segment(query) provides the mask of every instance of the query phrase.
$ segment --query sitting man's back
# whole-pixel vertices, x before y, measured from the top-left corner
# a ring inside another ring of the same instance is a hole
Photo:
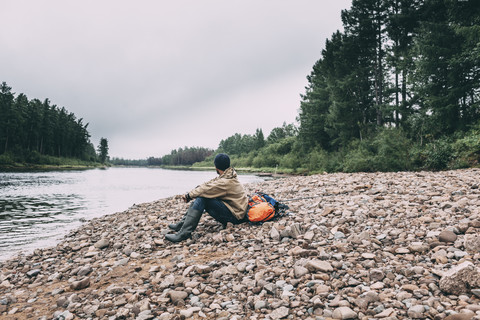
[[[192,232],[195,230],[204,211],[208,212],[213,218],[221,223],[225,227],[228,222],[235,224],[244,223],[248,204],[248,198],[242,185],[238,180],[236,172],[233,167],[230,167],[230,158],[225,154],[221,153],[216,156],[214,162],[216,170],[219,176],[197,187],[182,197],[186,202],[194,200],[179,223],[169,225],[170,228],[178,232],[175,234],[167,234],[165,239],[175,242],[179,242],[191,237]]]

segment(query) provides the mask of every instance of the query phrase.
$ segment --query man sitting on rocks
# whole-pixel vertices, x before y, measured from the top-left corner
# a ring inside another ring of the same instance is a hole
[[[228,155],[221,153],[214,158],[214,165],[219,176],[197,187],[182,197],[185,203],[195,199],[188,209],[186,213],[178,223],[170,224],[169,228],[178,232],[175,234],[168,234],[164,237],[171,242],[179,242],[191,237],[192,232],[195,230],[204,211],[208,212],[213,218],[221,223],[225,228],[228,222],[235,224],[244,223],[248,204],[248,199],[245,190],[237,178],[237,174],[233,167],[230,167],[230,159]]]

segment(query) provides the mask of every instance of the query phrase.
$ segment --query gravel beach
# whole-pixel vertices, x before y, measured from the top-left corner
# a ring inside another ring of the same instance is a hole
[[[178,220],[188,206],[173,197],[135,206],[126,211],[91,220],[67,236],[55,247],[35,250],[32,255],[16,257],[0,264],[0,319],[284,319],[480,319],[480,168],[440,172],[422,172],[331,174],[285,177],[245,186],[249,195],[257,189],[285,202],[289,206],[288,215],[262,225],[229,225],[224,229],[205,213],[192,238],[176,245],[164,240],[168,224]]]

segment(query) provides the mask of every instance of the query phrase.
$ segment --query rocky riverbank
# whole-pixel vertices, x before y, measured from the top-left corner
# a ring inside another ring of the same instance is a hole
[[[246,186],[249,194],[258,189],[286,202],[290,206],[289,215],[260,226],[246,224],[224,228],[205,214],[192,239],[176,245],[163,240],[167,225],[181,216],[187,205],[171,198],[135,206],[126,211],[95,219],[70,234],[54,248],[37,250],[31,255],[18,257],[0,264],[0,318],[6,319],[331,319],[480,319],[480,169],[442,172],[334,174],[284,178]]]

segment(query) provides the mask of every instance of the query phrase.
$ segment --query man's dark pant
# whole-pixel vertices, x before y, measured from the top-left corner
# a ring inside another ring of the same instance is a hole
[[[221,223],[225,225],[229,222],[234,224],[238,224],[244,222],[244,220],[238,220],[231,212],[221,200],[214,198],[214,199],[199,197],[195,199],[193,204],[193,208],[202,212],[205,210],[211,216],[216,220]]]

